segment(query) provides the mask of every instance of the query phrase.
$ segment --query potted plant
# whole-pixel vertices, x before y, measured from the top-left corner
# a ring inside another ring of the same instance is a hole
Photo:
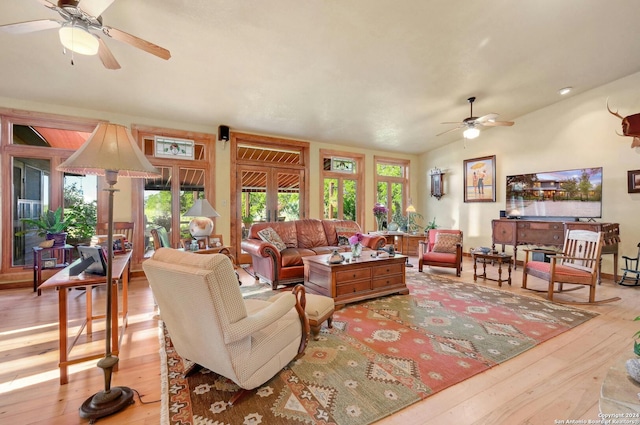
[[[437,229],[438,227],[438,226],[435,221],[435,216],[432,221],[428,223],[424,230],[426,234],[426,232],[432,229]]]
[[[62,217],[63,209],[60,207],[54,211],[48,210],[45,212],[37,219],[27,218],[21,219],[26,225],[34,227],[35,228],[16,233],[19,235],[23,235],[32,231],[35,231],[38,236],[44,237],[48,240],[54,240],[54,246],[63,246],[66,242],[67,230],[69,226],[69,222]]]

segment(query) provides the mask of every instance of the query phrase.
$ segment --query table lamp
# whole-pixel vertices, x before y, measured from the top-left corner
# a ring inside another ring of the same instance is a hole
[[[56,170],[75,174],[104,176],[109,187],[105,189],[108,193],[107,267],[106,280],[107,284],[106,313],[105,317],[106,339],[105,357],[98,361],[98,367],[103,368],[105,389],[87,399],[79,409],[80,417],[92,420],[115,413],[133,403],[133,391],[127,387],[111,387],[112,372],[119,359],[111,353],[111,331],[112,315],[119,311],[112,312],[113,229],[113,199],[118,176],[137,178],[157,177],[161,174],[146,158],[137,145],[128,128],[121,125],[106,123],[100,123],[82,146],[64,162],[58,166]]]
[[[206,199],[196,199],[193,205],[184,215],[186,217],[194,217],[189,224],[189,230],[194,239],[204,239],[213,233],[214,223],[210,217],[219,217],[220,215],[211,205]]]

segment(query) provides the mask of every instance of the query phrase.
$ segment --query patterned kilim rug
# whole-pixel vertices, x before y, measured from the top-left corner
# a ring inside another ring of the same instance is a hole
[[[319,341],[311,340],[303,357],[291,364],[240,403],[230,408],[225,404],[237,388],[233,383],[206,369],[185,380],[182,376],[184,362],[173,349],[168,332],[163,333],[163,425],[284,424],[369,424],[448,387],[499,364],[594,317],[593,313],[547,302],[537,297],[518,296],[507,292],[452,280],[438,275],[408,271],[406,280],[411,295],[396,295],[349,305],[334,314],[334,329],[323,328]],[[263,296],[258,289],[252,296]]]

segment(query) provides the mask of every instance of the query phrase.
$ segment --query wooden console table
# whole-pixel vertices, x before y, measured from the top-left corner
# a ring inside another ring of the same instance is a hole
[[[385,237],[386,241],[386,244],[394,245],[396,252],[409,256],[418,256],[419,241],[424,241],[426,237],[424,233],[416,234],[394,231],[389,231],[387,232],[369,232],[369,234],[381,236]]]
[[[604,243],[601,254],[614,254],[614,280],[618,282],[618,257],[619,223],[575,222],[543,221],[512,219],[497,219],[492,221],[492,250],[496,244],[502,244],[502,253],[505,249],[505,245],[513,245],[514,269],[516,268],[517,249],[518,245],[552,246],[562,248],[564,244],[564,236],[566,231],[575,229],[603,232],[604,236]]]
[[[83,272],[76,276],[70,276],[70,269],[81,260],[75,262],[55,274],[41,285],[40,289],[54,289],[58,290],[59,314],[59,352],[60,384],[68,384],[68,365],[104,357],[104,351],[99,354],[87,355],[71,359],[69,357],[71,351],[85,328],[88,336],[92,335],[92,320],[96,319],[105,318],[105,315],[94,316],[92,310],[92,287],[106,285],[106,276],[96,275]],[[112,339],[111,343],[113,355],[118,356],[121,339],[128,322],[128,292],[129,270],[132,251],[125,254],[115,256],[112,264],[112,283],[108,289],[112,291]],[[80,288],[85,287],[86,303],[86,316],[73,341],[69,344],[68,327],[67,294],[71,288]],[[118,279],[122,279],[122,312],[118,313]],[[122,326],[120,334],[118,323],[120,313],[122,316]]]

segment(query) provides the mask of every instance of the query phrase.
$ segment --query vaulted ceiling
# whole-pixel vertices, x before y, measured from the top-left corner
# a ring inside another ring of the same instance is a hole
[[[389,1],[377,0],[242,1],[200,0],[116,0],[102,15],[104,23],[169,49],[172,57],[167,62],[116,40],[103,37],[122,68],[114,71],[105,69],[98,58],[76,55],[72,66],[70,55],[64,55],[56,29],[17,35],[0,32],[0,107],[21,100],[130,115],[135,123],[141,116],[213,129],[224,123],[233,129],[366,148],[420,153],[460,138],[460,131],[437,137],[438,133],[452,127],[440,122],[462,120],[469,115],[468,97],[475,95],[474,116],[497,112],[502,120],[516,120],[523,115],[562,100],[556,91],[570,85],[576,94],[640,71],[639,0],[490,0],[478,1],[422,0]],[[60,15],[42,6],[38,0],[0,1],[0,24],[39,19],[58,19]],[[510,132],[515,126],[486,130]]]

